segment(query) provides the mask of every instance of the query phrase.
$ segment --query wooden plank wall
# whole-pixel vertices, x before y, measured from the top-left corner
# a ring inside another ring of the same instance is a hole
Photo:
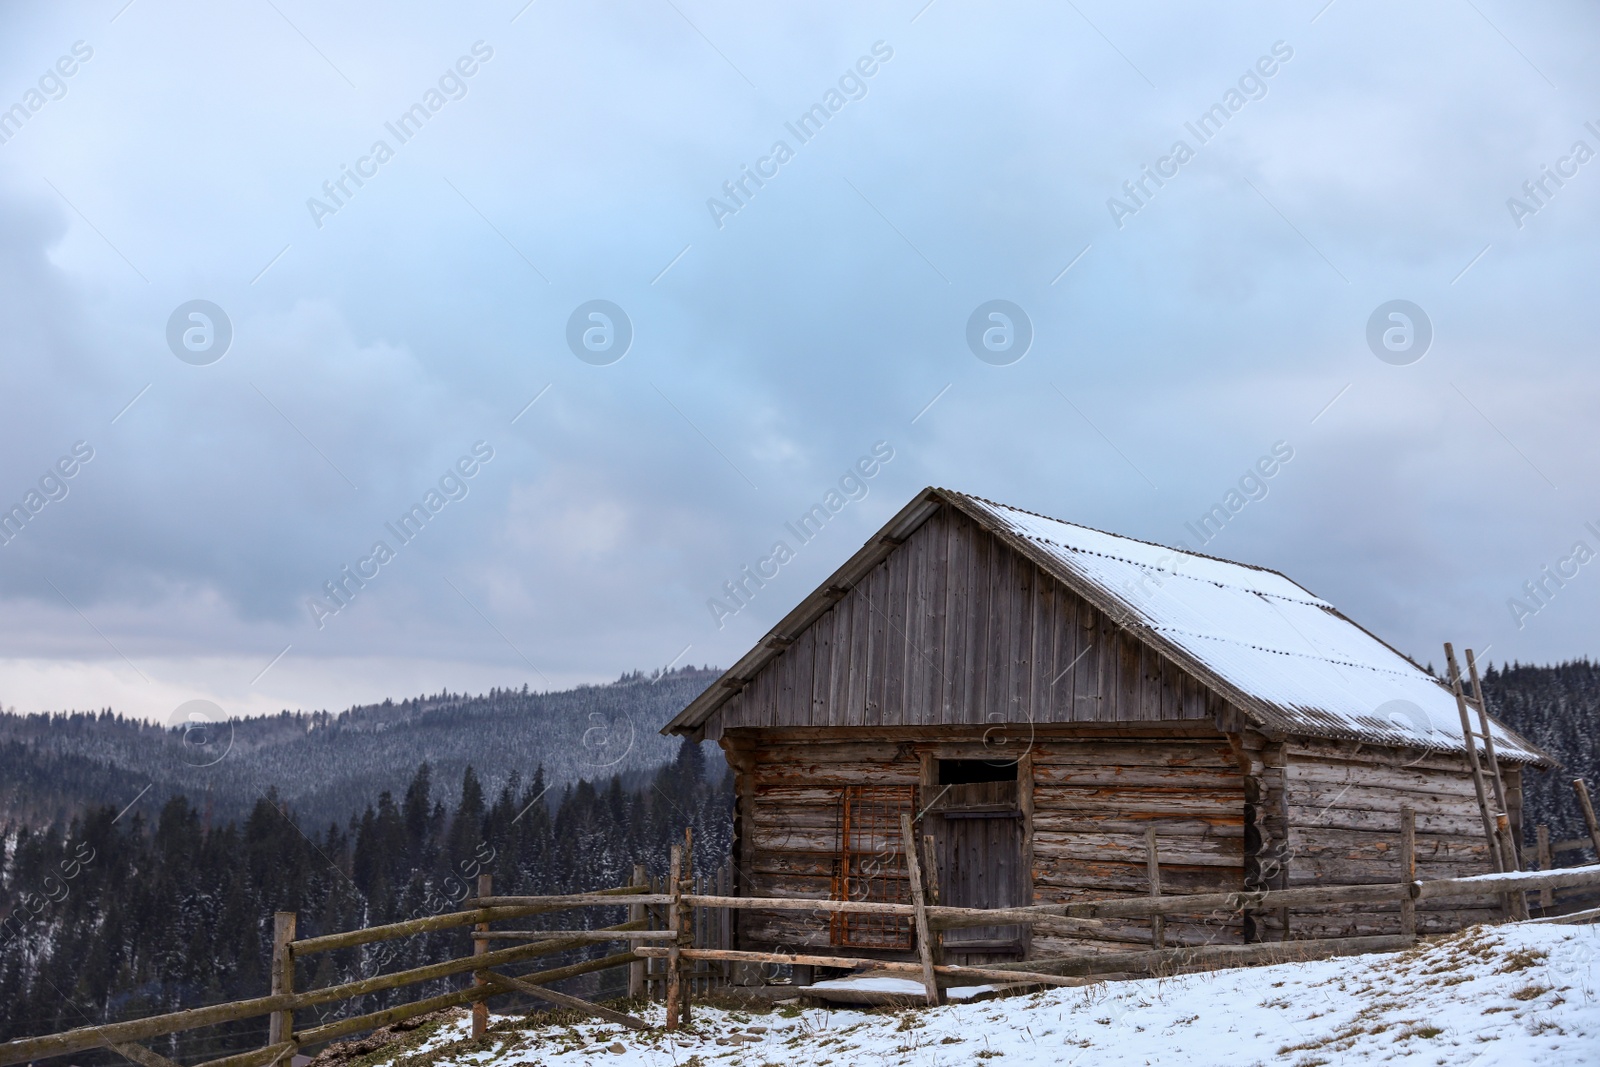
[[[1489,873],[1492,869],[1473,788],[1462,757],[1431,755],[1332,742],[1296,741],[1285,744],[1284,782],[1288,826],[1286,874],[1288,886],[1382,883],[1400,879],[1400,806],[1411,805],[1416,812],[1417,874],[1421,880]],[[1290,916],[1290,938],[1332,937],[1399,932],[1397,905],[1330,908]],[[1484,901],[1426,901],[1417,908],[1418,930],[1425,933],[1451,931],[1472,923],[1494,921],[1499,914]]]
[[[706,722],[706,738],[732,728],[956,725],[990,723],[1210,721],[1223,703],[1184,672],[1120,630],[1099,611],[948,506],[927,521],[835,605],[814,622]]]

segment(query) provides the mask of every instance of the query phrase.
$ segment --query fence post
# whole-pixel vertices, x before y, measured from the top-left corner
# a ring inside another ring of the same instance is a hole
[[[277,912],[274,916],[274,930],[270,976],[270,992],[274,995],[294,992],[294,965],[291,945],[296,936],[297,912]],[[269,1022],[268,1045],[274,1045],[293,1039],[293,1013],[287,1010],[272,1013]]]
[[[473,1003],[471,1010],[471,1033],[473,1039],[480,1039],[486,1036],[488,1025],[488,1006],[486,1000],[480,1000]],[[480,899],[493,895],[492,876],[489,872],[479,873],[477,884],[477,894]],[[480,956],[489,952],[489,943],[488,939],[475,938],[473,942],[473,956]],[[485,972],[474,972],[474,986],[488,986],[488,981]],[[475,926],[476,931],[488,931],[489,923],[480,923]]]
[[[1416,937],[1416,903],[1411,894],[1411,886],[1416,880],[1415,811],[1410,805],[1401,806],[1400,847],[1402,867],[1401,878],[1403,888],[1400,898],[1401,933],[1409,940],[1414,942]]]
[[[643,986],[643,994],[646,1002],[653,1002],[656,998],[656,971],[658,961],[656,957],[646,957],[642,962]],[[657,929],[657,911],[653,906],[645,905],[643,911],[647,928],[653,930]],[[659,892],[657,879],[647,873],[643,882],[649,887],[648,892],[653,895]]]
[[[732,909],[722,908],[717,910],[717,948],[732,950],[734,946],[731,934]],[[732,860],[730,856],[719,870],[718,895],[733,896]],[[723,961],[720,966],[724,987],[732,984],[735,964],[731,961]]]
[[[670,898],[667,908],[668,931],[676,936],[667,942],[668,953],[666,959],[665,1025],[667,1030],[674,1031],[680,1027],[678,1013],[681,995],[681,973],[680,942],[682,927],[680,902],[682,866],[682,846],[672,845],[670,855],[670,866],[667,890]]]
[[[1508,817],[1504,812],[1495,814],[1497,833],[1500,841],[1501,853],[1507,871],[1519,871],[1523,868],[1515,846]],[[1529,914],[1525,891],[1518,890],[1508,895],[1508,900],[1511,910],[1510,918],[1514,921],[1529,919]]]
[[[1582,813],[1596,854],[1596,862],[1600,862],[1600,823],[1598,823],[1585,780],[1581,778],[1573,779],[1573,787],[1577,795]]]
[[[1548,872],[1553,866],[1553,856],[1550,848],[1549,827],[1545,824],[1540,824],[1536,827],[1537,859],[1539,870]],[[1540,902],[1541,914],[1547,914],[1553,905],[1553,891],[1547,887],[1540,890]]]
[[[934,834],[925,834],[923,838],[923,877],[927,900],[933,906],[938,906],[940,902],[940,875]],[[933,947],[934,962],[940,966],[945,962],[943,947],[943,932],[937,930]]]
[[[629,965],[628,974],[628,995],[631,1000],[646,996],[646,960],[640,960]],[[646,919],[646,907],[642,904],[630,904],[628,912],[629,923],[635,923]],[[635,864],[633,868],[631,884],[635,886],[646,885],[646,870],[644,864]]]
[[[683,879],[678,892],[693,892],[695,884],[693,837],[692,827],[686,827],[684,834]],[[683,925],[678,940],[681,945],[688,947],[694,946],[696,909],[690,906],[680,912]],[[691,975],[688,982],[681,984],[680,1019],[685,1026],[691,1022],[691,1006],[695,980]],[[679,964],[680,968],[692,971],[695,965],[692,961],[686,966],[680,955]]]
[[[1157,847],[1155,826],[1149,825],[1145,832],[1145,843],[1150,896],[1156,898],[1161,896],[1161,879]],[[1164,949],[1164,916],[1157,914],[1152,917],[1151,934],[1153,947],[1158,950]]]

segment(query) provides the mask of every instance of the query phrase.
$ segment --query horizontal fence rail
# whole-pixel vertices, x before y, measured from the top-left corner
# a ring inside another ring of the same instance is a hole
[[[628,991],[636,997],[656,990],[666,1002],[669,1030],[688,1022],[693,995],[729,982],[736,963],[804,967],[865,967],[922,980],[929,1003],[938,1003],[941,988],[963,981],[1071,987],[1104,980],[1105,976],[1162,973],[1187,967],[1244,965],[1398,949],[1416,942],[1414,902],[1447,898],[1507,899],[1577,887],[1600,887],[1600,865],[1430,880],[1254,891],[1142,896],[996,909],[943,906],[925,901],[919,875],[911,903],[731,895],[731,867],[697,877],[688,864],[691,841],[673,848],[673,876],[652,882],[639,867],[630,885],[592,892],[537,896],[495,896],[485,875],[475,896],[454,913],[293,940],[293,916],[279,919],[282,940],[273,951],[274,994],[0,1043],[0,1067],[106,1047],[145,1067],[180,1067],[137,1041],[270,1014],[280,1039],[253,1050],[206,1062],[199,1067],[272,1067],[301,1049],[451,1007],[479,1006],[492,997],[517,993],[636,1029],[647,1025],[636,1018],[547,987],[553,982],[615,968],[628,968]],[[936,960],[939,931],[1005,925],[1034,925],[1091,931],[1107,919],[1150,919],[1209,912],[1228,914],[1346,904],[1386,904],[1402,901],[1402,934],[1168,948],[1156,941],[1152,949],[958,966]],[[743,951],[731,948],[735,912],[811,912],[825,921],[840,913],[906,917],[930,934],[916,939],[917,962],[816,953]],[[464,927],[474,950],[467,956],[309,990],[293,991],[294,961],[330,951]],[[303,1029],[293,1029],[293,1011],[468,973],[474,984],[461,990]],[[590,907],[628,907],[629,921],[599,929],[492,929],[489,924]],[[599,958],[518,975],[499,973],[503,967],[606,942],[620,943],[625,950]],[[487,1015],[474,1014],[474,1034],[481,1037]],[[1596,909],[1550,920],[1580,921]],[[494,942],[527,942],[496,950]]]

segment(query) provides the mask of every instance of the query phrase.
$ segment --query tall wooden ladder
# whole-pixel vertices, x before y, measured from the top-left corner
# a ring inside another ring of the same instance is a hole
[[[1521,867],[1511,827],[1504,780],[1498,761],[1488,714],[1473,650],[1466,648],[1465,653],[1471,688],[1470,699],[1466,694],[1453,646],[1447,641],[1444,646],[1451,688],[1456,700],[1464,741],[1466,762],[1473,782],[1491,860],[1497,872],[1516,871]],[[1527,918],[1525,897],[1519,893],[1505,897],[1505,909],[1509,918]],[[1469,702],[1477,711],[1477,727],[1475,731],[1469,709]],[[1477,749],[1481,741],[1486,759],[1480,763]],[[1489,806],[1491,788],[1494,807]]]

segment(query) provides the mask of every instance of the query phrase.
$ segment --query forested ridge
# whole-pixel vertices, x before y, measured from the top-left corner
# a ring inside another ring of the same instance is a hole
[[[1482,679],[1486,704],[1494,716],[1563,764],[1549,772],[1531,768],[1524,773],[1524,829],[1531,844],[1535,824],[1547,823],[1555,840],[1588,837],[1571,781],[1575,778],[1586,778],[1596,803],[1600,805],[1600,665],[1584,659],[1549,667],[1516,665],[1490,669]]]
[[[451,800],[469,763],[491,790],[542,765],[548,781],[559,784],[648,771],[673,757],[677,743],[658,730],[718,676],[710,667],[687,668],[648,675],[633,671],[612,683],[546,693],[500,688],[478,697],[447,692],[353,708],[342,713],[302,712],[210,723],[179,716],[171,723],[150,723],[104,711],[24,715],[0,714],[0,825],[9,820],[36,826],[68,819],[94,804],[123,808],[141,794],[140,811],[158,810],[172,797],[183,796],[218,823],[244,820],[270,788],[311,826],[344,821],[384,790],[400,791],[422,758],[431,762],[441,794]]]
[[[153,817],[103,806],[43,831],[9,826],[0,877],[9,911],[0,922],[0,1040],[264,994],[274,911],[296,911],[302,937],[453,911],[470,893],[479,871],[493,873],[496,892],[514,894],[565,892],[627,884],[635,862],[664,873],[669,846],[693,827],[698,867],[710,870],[727,854],[731,832],[731,788],[721,761],[708,771],[701,746],[682,741],[674,758],[631,788],[620,775],[551,789],[541,769],[525,780],[515,772],[495,795],[487,795],[475,770],[465,769],[450,807],[440,799],[430,765],[420,765],[399,797],[385,791],[355,818],[316,830],[270,789],[243,821],[203,830],[200,812],[183,796],[169,799]],[[300,971],[303,989],[470,954],[470,941],[460,929],[316,955]],[[151,1041],[151,1047],[168,1056],[194,1062],[263,1044],[264,1018]],[[300,1027],[449,991],[461,980],[447,979],[297,1014]],[[531,927],[600,926],[623,918],[618,909],[593,909],[520,921]],[[74,1055],[74,1062],[120,1063],[114,1054]]]

